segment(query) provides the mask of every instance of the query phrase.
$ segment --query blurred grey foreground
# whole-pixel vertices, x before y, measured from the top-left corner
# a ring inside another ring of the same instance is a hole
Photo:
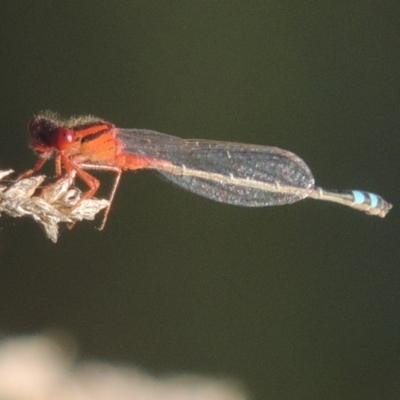
[[[0,214],[5,213],[12,217],[18,217],[27,216],[31,217],[44,228],[45,233],[48,238],[54,242],[58,239],[60,223],[65,223],[70,225],[83,220],[93,220],[98,212],[110,205],[107,200],[94,198],[81,201],[76,207],[75,205],[82,199],[82,192],[77,188],[73,186],[73,178],[63,178],[58,180],[53,184],[40,188],[46,177],[42,175],[28,178],[13,182],[11,185],[7,185],[1,181],[13,172],[11,169],[6,171],[0,171]]]
[[[188,374],[165,377],[155,377],[135,368],[121,367],[100,362],[76,362],[74,358],[75,348],[73,341],[61,335],[56,339],[57,335],[50,336],[38,335],[0,340],[0,400],[7,400],[114,400],[134,400],[187,400],[242,400],[248,398],[238,384],[228,379],[218,379],[204,378]]]

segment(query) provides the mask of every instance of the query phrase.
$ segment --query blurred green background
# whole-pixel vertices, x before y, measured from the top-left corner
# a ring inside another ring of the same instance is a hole
[[[52,244],[31,219],[0,218],[0,330],[5,334],[40,332],[50,329],[64,329],[76,337],[83,357],[133,363],[156,373],[180,371],[232,377],[243,382],[255,399],[400,399],[400,268],[399,229],[400,71],[400,6],[398,2],[273,1],[63,1],[2,1],[0,17],[0,76],[1,130],[0,167],[22,171],[32,166],[36,158],[28,146],[26,123],[40,109],[51,109],[64,115],[92,113],[123,127],[149,128],[179,136],[257,143],[282,147],[299,154],[313,170],[318,184],[329,189],[362,189],[377,192],[395,205],[384,221],[335,204],[306,200],[290,206],[252,209],[222,205],[184,192],[146,172],[124,174],[106,229],[98,233],[99,221],[79,223],[73,231],[64,230],[58,244]],[[108,173],[99,175],[107,191],[112,180]]]

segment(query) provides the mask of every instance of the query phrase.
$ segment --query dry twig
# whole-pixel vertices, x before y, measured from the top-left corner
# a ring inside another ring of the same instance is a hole
[[[1,181],[6,177],[13,173],[12,169],[5,171],[0,171],[0,214],[4,213],[12,217],[30,216],[43,227],[47,237],[56,243],[59,235],[59,229],[58,224],[63,223],[72,224],[78,221],[87,220],[93,220],[98,212],[110,205],[107,200],[94,198],[84,200],[75,207],[82,197],[82,192],[73,185],[73,179],[63,178],[41,189],[39,187],[46,178],[45,175],[35,176],[17,181],[8,186]]]

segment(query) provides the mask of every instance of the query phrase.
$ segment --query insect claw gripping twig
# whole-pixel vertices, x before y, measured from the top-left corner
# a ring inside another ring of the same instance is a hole
[[[85,220],[93,220],[98,212],[110,205],[107,200],[94,198],[81,200],[82,192],[73,185],[74,178],[62,178],[53,183],[43,187],[41,185],[46,177],[43,175],[24,178],[11,184],[6,184],[3,179],[13,173],[12,169],[4,171],[0,171],[0,217],[2,212],[12,217],[30,216],[43,227],[47,237],[56,243],[59,235],[59,223],[65,223],[71,225],[79,221]],[[79,205],[75,206],[79,201]]]

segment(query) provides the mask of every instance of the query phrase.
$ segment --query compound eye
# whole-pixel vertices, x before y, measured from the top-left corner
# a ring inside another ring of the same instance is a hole
[[[74,132],[72,129],[64,128],[63,128],[58,130],[54,136],[54,141],[53,145],[56,149],[60,150],[64,150],[70,147],[75,141],[76,137]]]

